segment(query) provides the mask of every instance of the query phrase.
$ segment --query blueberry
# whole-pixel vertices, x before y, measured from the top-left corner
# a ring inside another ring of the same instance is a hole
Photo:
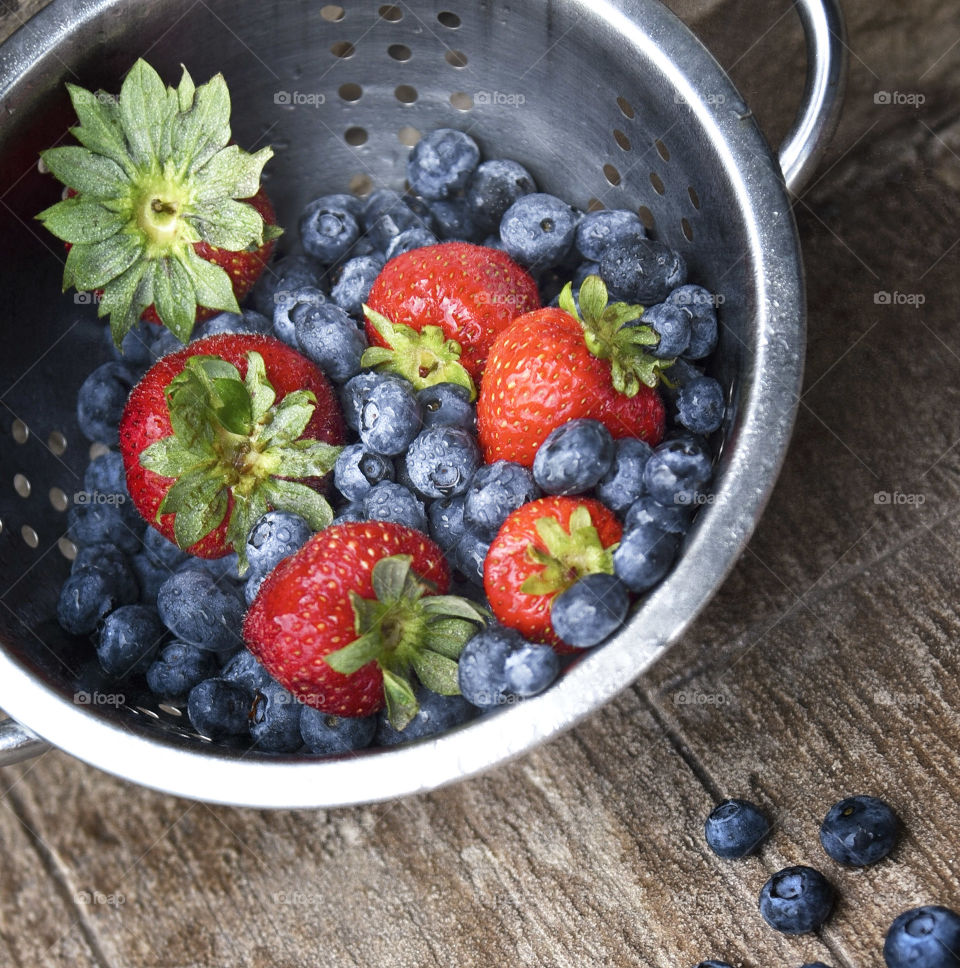
[[[886,935],[883,950],[883,955],[887,968],[958,968],[960,964],[960,915],[944,906],[922,906],[905,911],[894,920]]]
[[[548,687],[558,676],[560,669],[560,658],[550,645],[538,644],[524,641],[506,657],[504,668],[506,688],[510,694],[521,698],[525,698],[538,694]]]
[[[63,629],[73,635],[85,635],[94,631],[103,619],[118,607],[135,603],[139,596],[138,584],[129,564],[124,562],[117,565],[88,565],[77,570],[71,574],[61,588],[57,606],[57,619]]]
[[[771,826],[767,817],[759,807],[748,801],[740,799],[727,799],[719,804],[711,811],[704,824],[704,832],[707,843],[716,855],[725,858],[740,858],[756,852],[763,841],[770,833]]]
[[[252,695],[263,688],[272,681],[268,672],[252,653],[245,647],[241,647],[225,664],[219,678],[240,685]]]
[[[497,230],[503,215],[512,204],[522,196],[536,192],[536,185],[532,176],[521,164],[511,160],[492,159],[481,163],[475,171],[466,192],[465,201],[468,213],[477,231],[483,234],[488,234]]]
[[[482,589],[484,576],[484,566],[491,542],[489,538],[467,530],[458,541],[449,553],[455,567],[461,572],[468,582]]]
[[[533,477],[543,491],[549,494],[565,495],[580,494],[593,488],[610,470],[615,454],[615,446],[612,436],[605,426],[597,421],[588,419],[574,419],[554,429],[539,447],[533,463]]]
[[[311,536],[313,532],[305,520],[292,512],[277,510],[271,510],[259,518],[252,527],[247,538],[245,550],[251,569],[265,574],[272,570],[280,561],[296,552]]]
[[[299,233],[305,251],[320,262],[329,265],[338,261],[349,252],[360,234],[360,230],[353,203],[348,208],[342,201],[350,196],[324,196],[308,203],[299,218]]]
[[[769,879],[762,888],[759,899],[760,913],[772,928],[786,934],[802,934],[818,930],[827,919],[833,906],[834,894],[832,886],[821,873],[807,866],[795,866],[780,870]]]
[[[228,591],[244,580],[239,574],[239,560],[235,552],[221,557],[209,559],[192,556],[187,556],[186,560],[176,569],[177,573],[190,570],[203,572],[212,578],[213,582],[223,590]]]
[[[129,367],[120,362],[110,361],[100,365],[89,374],[80,387],[77,398],[77,418],[80,429],[89,440],[113,446],[118,445],[118,426],[128,397],[137,379]]]
[[[368,747],[373,741],[378,721],[376,716],[358,717],[338,717],[305,705],[301,713],[300,730],[302,741],[312,753],[330,755],[346,753]]]
[[[388,261],[399,255],[412,250],[437,244],[437,237],[427,229],[421,226],[413,226],[402,231],[391,239],[385,251],[386,260]]]
[[[629,437],[616,440],[613,460],[609,469],[596,485],[596,497],[617,514],[623,514],[640,498],[644,488],[643,477],[644,469],[654,450],[645,441]]]
[[[71,564],[71,574],[92,568],[110,571],[120,569],[128,572],[132,564],[132,560],[116,546],[105,542],[79,547],[77,553]]]
[[[433,692],[421,686],[415,690],[419,706],[417,714],[402,731],[395,730],[388,720],[384,709],[379,715],[374,741],[376,746],[389,746],[412,741],[441,733],[467,721],[475,715],[475,709],[461,696],[444,696]]]
[[[465,533],[464,512],[465,498],[461,497],[443,498],[431,502],[428,510],[429,526],[429,535],[443,550],[448,551],[455,547]]]
[[[404,380],[388,380],[380,383],[372,388],[367,395],[360,414],[359,434],[362,441],[370,449],[378,453],[390,456],[405,452],[420,431],[421,425],[420,407],[412,386]]]
[[[130,604],[118,608],[107,615],[100,630],[96,648],[99,661],[105,672],[113,676],[125,676],[135,672],[147,672],[167,632],[155,609],[140,604]]]
[[[219,670],[219,665],[214,654],[180,641],[174,641],[165,645],[146,671],[147,685],[154,694],[167,700],[178,700],[186,697],[192,688],[204,680],[216,676]]]
[[[249,713],[249,731],[254,744],[258,749],[271,752],[288,753],[298,750],[302,745],[300,730],[302,703],[290,692],[272,679],[256,692]]]
[[[491,626],[478,632],[467,641],[458,660],[458,680],[462,696],[473,705],[483,709],[509,702],[506,666],[507,658],[522,647],[525,642],[517,631],[499,626]]]
[[[432,200],[445,199],[465,188],[480,160],[480,151],[475,141],[468,135],[451,128],[437,128],[425,135],[412,149],[407,162],[407,177],[413,191],[425,199]]]
[[[677,534],[685,534],[689,527],[692,508],[688,505],[677,504],[665,505],[660,504],[649,495],[644,494],[630,506],[624,521],[625,531],[651,526],[662,531]]]
[[[379,216],[394,209],[399,205],[407,204],[405,197],[393,189],[381,188],[374,190],[366,199],[360,203],[361,223],[365,230],[374,223]]]
[[[240,736],[248,733],[248,720],[253,698],[248,690],[239,684],[219,678],[210,678],[201,682],[190,691],[187,708],[189,720],[197,731],[211,740]]]
[[[164,566],[155,564],[146,554],[141,553],[133,556],[129,561],[136,578],[140,593],[139,597],[141,602],[155,602],[161,586],[170,576],[171,570]]]
[[[181,350],[183,346],[178,338],[169,329],[152,326],[155,335],[150,344],[150,353],[156,359]]]
[[[110,451],[97,457],[87,466],[84,476],[84,488],[86,499],[93,504],[104,500],[115,506],[130,529],[138,535],[142,533],[144,522],[134,504],[127,488],[126,479],[122,456],[118,452]]]
[[[732,968],[732,966],[725,962],[711,959],[712,960],[703,961],[697,964],[694,968]]]
[[[279,290],[292,290],[304,287],[322,288],[322,268],[311,258],[301,255],[289,255],[264,270],[254,287],[251,296],[253,307],[259,313],[272,319],[275,307],[275,293]]]
[[[247,333],[267,335],[274,335],[273,320],[253,309],[244,309],[240,315],[230,312],[222,312],[197,324],[191,336],[191,341],[210,336],[226,333]]]
[[[190,568],[173,574],[161,587],[156,606],[165,625],[179,639],[207,650],[221,653],[234,648],[239,644],[243,609],[242,601],[234,591],[221,589],[206,570]]]
[[[375,249],[386,252],[400,235],[411,230],[429,233],[434,221],[432,214],[426,210],[423,216],[414,212],[403,198],[398,198],[392,205],[380,207],[375,216],[366,223],[367,237]]]
[[[449,200],[434,201],[430,203],[430,210],[435,224],[437,237],[444,241],[473,241],[477,236],[477,231],[473,223],[469,212],[463,199],[457,198]]]
[[[156,326],[140,318],[131,328],[124,337],[119,350],[114,344],[110,327],[103,327],[104,340],[113,357],[124,364],[133,373],[141,373],[155,361],[156,357],[150,349],[157,332]]]
[[[895,846],[898,830],[898,823],[896,815],[890,806],[882,800],[870,796],[858,795],[841,800],[829,810],[820,827],[820,841],[827,854],[837,862],[851,866],[860,867],[871,865],[886,857]]]
[[[466,387],[452,383],[438,383],[420,390],[417,395],[424,427],[442,426],[456,426],[471,432],[475,432],[476,412],[474,407],[470,402],[470,392]]]
[[[362,501],[371,488],[382,481],[395,481],[395,473],[393,461],[388,457],[373,452],[360,443],[347,445],[341,452],[334,466],[334,482],[337,489],[350,502]]]
[[[352,258],[343,264],[339,270],[337,280],[332,289],[331,294],[334,302],[350,315],[359,318],[362,313],[362,306],[366,301],[372,286],[384,265],[384,258],[378,254],[371,254]]]
[[[373,388],[388,380],[398,380],[394,375],[370,371],[363,371],[351,379],[340,389],[339,396],[345,422],[349,428],[355,431],[359,430],[362,407]]]
[[[632,239],[621,242],[612,243],[606,250],[600,262],[600,274],[610,293],[612,299],[647,305],[663,302],[674,288],[682,284],[686,277],[686,265],[680,254],[661,243],[650,239]]]
[[[612,556],[616,575],[630,590],[638,593],[650,589],[664,577],[672,565],[679,545],[678,534],[662,531],[653,524],[634,528],[625,532],[617,549]]]
[[[645,238],[647,233],[644,224],[636,213],[628,210],[600,210],[584,214],[577,228],[575,245],[584,259],[594,263],[599,262],[611,244]]]
[[[465,492],[482,460],[475,438],[467,431],[458,427],[434,426],[422,431],[411,444],[405,458],[407,471],[416,490],[425,497],[434,498],[455,496]]]
[[[372,488],[362,502],[366,519],[392,522],[403,525],[425,533],[427,529],[427,520],[423,504],[408,488],[390,481],[383,481]]]
[[[332,523],[337,524],[368,520],[363,507],[363,502],[350,502],[340,510]]]
[[[128,554],[135,554],[139,550],[146,526],[142,518],[135,521],[114,503],[101,503],[95,499],[88,503],[73,504],[69,509],[67,519],[68,531],[72,539],[80,546],[89,544],[106,543],[113,544]]]
[[[517,463],[499,459],[494,463],[480,466],[470,483],[466,496],[465,511],[465,521],[469,527],[492,538],[509,515],[516,509],[540,496],[540,491],[530,470]]]
[[[574,240],[578,222],[577,213],[562,200],[552,195],[541,193],[531,193],[521,197],[505,212],[500,225],[500,235],[506,250],[513,259],[523,265],[543,268],[557,265],[562,262],[569,252]]]
[[[724,412],[724,395],[720,383],[711,377],[704,376],[692,380],[680,389],[677,397],[678,421],[690,431],[700,434],[707,434],[716,431],[722,423]]]
[[[629,594],[626,587],[616,576],[602,573],[585,575],[554,598],[551,605],[551,623],[556,634],[568,645],[583,648],[594,646],[615,632],[624,622],[629,606]]]
[[[274,336],[296,349],[297,345],[295,318],[305,309],[312,309],[325,305],[328,301],[328,296],[320,289],[313,286],[286,290],[277,290],[274,295],[275,301],[273,316]]]
[[[328,378],[336,384],[344,383],[359,373],[361,357],[368,344],[365,334],[345,311],[338,306],[329,303],[314,308],[298,318],[294,325],[295,341],[301,352],[320,367]]]
[[[682,285],[671,292],[667,298],[667,303],[681,308],[689,315],[691,324],[691,336],[689,345],[684,355],[689,359],[701,359],[709,355],[715,348],[718,340],[718,324],[714,298],[708,290],[698,285]]]
[[[712,469],[710,455],[704,446],[696,438],[685,436],[672,439],[660,444],[654,451],[644,470],[644,481],[647,492],[662,505],[678,505],[693,506],[712,478]]]
[[[483,239],[482,244],[485,248],[495,249],[496,250],[505,252],[506,250],[500,237],[498,232],[494,235],[490,235]]]
[[[649,349],[652,355],[661,359],[675,358],[687,351],[691,336],[690,316],[681,308],[666,302],[649,306],[636,324],[650,326],[660,337],[659,343]]]

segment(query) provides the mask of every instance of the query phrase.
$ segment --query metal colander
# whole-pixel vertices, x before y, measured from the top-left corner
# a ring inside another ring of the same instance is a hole
[[[787,190],[796,190],[809,173],[836,119],[844,64],[841,20],[833,0],[796,0],[811,52],[803,108],[777,162],[729,78],[681,22],[656,0],[407,0],[396,5],[357,0],[322,6],[317,0],[55,0],[0,48],[0,85],[5,111],[0,143],[4,281],[0,294],[4,331],[0,368],[0,705],[15,718],[0,725],[0,762],[11,762],[53,744],[105,770],[158,789],[204,800],[269,807],[318,806],[373,801],[440,786],[506,760],[568,727],[632,682],[675,640],[713,594],[741,551],[762,510],[783,458],[796,409],[804,346],[804,296],[800,255]],[[36,170],[37,153],[62,137],[73,118],[63,82],[111,91],[139,55],[172,80],[184,62],[198,81],[221,69],[231,86],[235,140],[247,147],[274,145],[267,186],[283,223],[292,227],[302,205],[322,193],[403,186],[405,158],[421,132],[445,125],[468,131],[487,157],[514,158],[528,167],[541,187],[582,208],[630,208],[640,212],[654,236],[682,252],[692,279],[719,295],[722,336],[714,373],[729,389],[714,495],[700,513],[672,575],[640,604],[620,635],[587,654],[549,691],[431,740],[337,759],[268,755],[211,744],[193,733],[182,711],[102,674],[90,643],[66,637],[55,621],[55,604],[72,555],[64,513],[80,488],[90,449],[75,423],[76,391],[88,371],[108,356],[102,325],[73,292],[59,297],[63,252],[32,218],[56,198],[57,188]]]

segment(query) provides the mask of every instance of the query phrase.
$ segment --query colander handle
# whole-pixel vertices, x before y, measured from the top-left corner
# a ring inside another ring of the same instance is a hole
[[[796,196],[807,185],[836,127],[839,117],[847,70],[848,51],[844,20],[838,0],[793,0],[805,33],[807,48],[807,75],[800,111],[779,150],[779,161],[788,191]]]
[[[10,765],[37,755],[47,749],[49,745],[29,730],[13,720],[6,720],[0,723],[0,767]]]

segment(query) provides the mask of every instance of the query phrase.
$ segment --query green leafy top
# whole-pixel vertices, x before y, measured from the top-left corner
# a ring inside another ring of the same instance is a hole
[[[465,644],[489,618],[486,611],[468,600],[457,596],[428,594],[433,588],[413,572],[411,555],[397,555],[379,559],[372,572],[374,599],[366,599],[351,591],[350,597],[355,619],[356,639],[348,645],[326,656],[325,661],[336,671],[348,676],[374,660],[382,672],[388,717],[395,729],[403,730],[418,712],[418,705],[410,677],[411,670],[426,688],[443,695],[460,695],[457,661]]]
[[[302,436],[313,414],[317,400],[311,390],[289,392],[278,404],[260,353],[248,352],[246,377],[242,380],[236,367],[217,356],[201,355],[189,357],[182,371],[164,388],[173,434],[155,442],[140,454],[140,465],[160,475],[176,478],[159,506],[157,517],[173,512],[176,544],[186,550],[222,524],[232,494],[233,502],[226,538],[239,555],[241,575],[247,568],[246,539],[254,522],[271,508],[290,511],[303,517],[316,532],[328,526],[333,517],[331,506],[318,492],[295,479],[325,476],[330,471],[343,448]]]
[[[581,324],[587,348],[593,356],[611,361],[611,377],[615,390],[627,397],[635,397],[641,384],[654,388],[660,379],[662,371],[674,363],[674,359],[660,359],[646,352],[643,347],[658,345],[659,337],[648,325],[630,325],[642,316],[645,307],[620,302],[608,303],[608,291],[599,275],[590,275],[583,281],[579,293],[580,314],[572,294],[572,283],[567,283],[559,297],[559,306]]]
[[[446,339],[441,328],[433,325],[425,325],[420,332],[407,325],[394,323],[365,304],[363,310],[366,317],[374,328],[387,343],[389,347],[372,346],[365,350],[361,360],[361,366],[392,372],[404,377],[418,389],[444,382],[454,383],[469,389],[471,401],[476,399],[477,391],[470,374],[460,362],[462,347],[456,340]]]
[[[165,87],[156,71],[141,58],[127,74],[117,98],[70,84],[66,85],[80,124],[69,129],[80,145],[51,148],[40,154],[48,170],[76,193],[37,215],[52,233],[71,245],[64,268],[63,289],[103,290],[98,314],[110,316],[112,334],[117,345],[151,303],[162,321],[184,343],[191,336],[197,306],[239,312],[231,280],[225,270],[197,255],[192,246],[199,241],[229,251],[254,250],[281,233],[276,226],[265,225],[260,213],[244,200],[258,193],[262,169],[273,153],[268,146],[251,155],[230,143],[230,97],[222,74],[196,88],[185,67],[178,88]]]

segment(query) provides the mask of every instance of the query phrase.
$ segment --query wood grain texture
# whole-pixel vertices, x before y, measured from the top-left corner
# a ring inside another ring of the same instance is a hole
[[[960,64],[954,10],[938,0],[887,6],[848,0],[852,56],[850,94],[837,142],[822,174],[796,205],[810,286],[808,372],[794,442],[773,499],[744,557],[689,635],[643,680],[574,731],[509,767],[427,796],[365,808],[273,813],[208,807],[134,788],[54,752],[0,776],[0,964],[142,968],[489,965],[683,967],[713,956],[747,968],[822,961],[837,968],[880,968],[882,935],[897,912],[921,902],[959,907],[960,719],[960,539],[953,521],[960,498],[960,333],[957,329],[960,119],[952,80]],[[799,92],[802,55],[788,2],[732,0],[674,4],[731,69],[774,142],[787,129]],[[819,849],[817,826],[834,800],[857,791],[887,797],[904,820],[905,836],[892,857],[869,871],[843,871]],[[839,889],[840,905],[821,936],[785,939],[765,927],[755,906],[766,877],[787,863],[811,863]],[[759,857],[722,862],[704,848],[701,822],[717,798],[730,795],[752,797],[770,809],[776,830]],[[0,0],[0,36],[42,4]],[[924,93],[922,109],[874,103],[877,90]],[[921,294],[922,307],[877,303],[880,292]],[[913,495],[907,503],[875,503],[879,493]]]

